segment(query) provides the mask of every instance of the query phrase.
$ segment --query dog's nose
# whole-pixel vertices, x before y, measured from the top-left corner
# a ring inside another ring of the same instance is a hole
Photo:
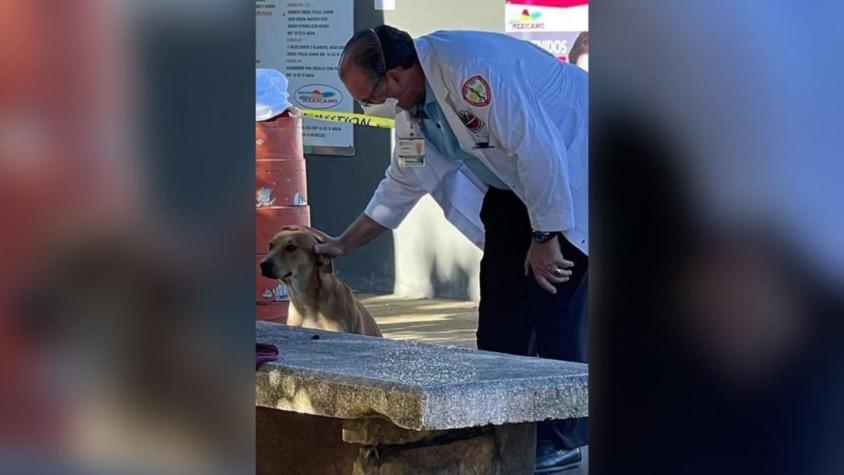
[[[268,278],[275,278],[273,264],[271,260],[264,260],[260,263],[261,275]]]

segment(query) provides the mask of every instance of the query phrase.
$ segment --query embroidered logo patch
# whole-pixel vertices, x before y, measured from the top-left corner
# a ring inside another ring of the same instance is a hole
[[[487,106],[491,100],[491,90],[486,80],[480,75],[475,75],[467,80],[462,87],[462,96],[469,104],[480,107]]]
[[[460,110],[458,114],[462,122],[471,132],[476,133],[482,130],[485,126],[484,122],[479,119],[474,113],[468,110]]]

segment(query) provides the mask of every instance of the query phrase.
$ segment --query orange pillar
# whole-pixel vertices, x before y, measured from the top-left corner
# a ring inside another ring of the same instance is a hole
[[[286,322],[288,305],[286,289],[281,282],[261,276],[258,265],[267,253],[269,240],[285,225],[310,225],[310,211],[307,202],[306,165],[303,152],[302,131],[302,115],[297,109],[290,109],[270,120],[256,122],[256,319],[282,323]]]

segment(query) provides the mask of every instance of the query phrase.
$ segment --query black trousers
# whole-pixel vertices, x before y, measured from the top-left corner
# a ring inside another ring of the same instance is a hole
[[[485,225],[485,250],[481,261],[479,319],[477,341],[478,349],[520,355],[586,363],[587,359],[587,283],[588,257],[561,236],[559,240],[563,256],[574,263],[573,273],[569,281],[556,285],[557,295],[552,295],[539,286],[532,275],[524,276],[524,263],[531,241],[531,227],[527,210],[523,203],[512,191],[490,188],[485,197],[480,217]],[[587,418],[543,422],[538,424],[538,437],[552,439],[562,448],[580,447],[588,443]]]

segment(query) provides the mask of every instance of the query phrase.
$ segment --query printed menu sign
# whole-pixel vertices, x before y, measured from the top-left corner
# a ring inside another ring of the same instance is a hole
[[[277,69],[283,72],[289,81],[290,102],[296,106],[305,109],[320,109],[328,111],[353,112],[353,99],[337,76],[336,68],[344,45],[353,34],[353,2],[346,0],[256,0],[256,67]],[[312,152],[344,155],[353,155],[353,125],[305,119],[304,124],[304,145],[317,148]]]

